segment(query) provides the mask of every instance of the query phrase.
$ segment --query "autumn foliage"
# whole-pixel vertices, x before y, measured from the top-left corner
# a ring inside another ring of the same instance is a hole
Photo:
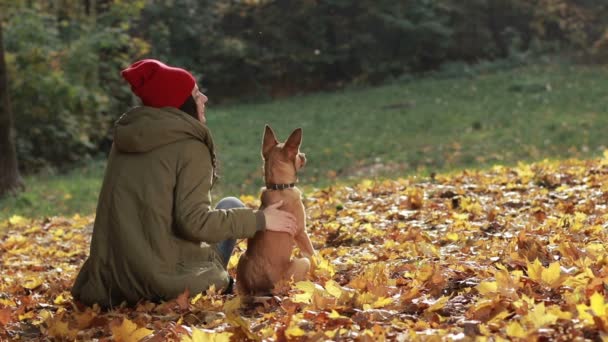
[[[465,171],[452,175],[379,182],[365,181],[353,187],[337,186],[307,194],[306,204],[312,241],[319,253],[315,272],[309,281],[281,285],[276,296],[243,306],[238,296],[223,296],[212,290],[205,294],[184,293],[177,299],[163,303],[142,302],[134,308],[116,307],[107,312],[74,305],[68,291],[87,253],[93,217],[52,218],[32,221],[15,216],[3,225],[8,226],[0,240],[1,265],[0,286],[0,339],[113,339],[117,341],[153,341],[176,340],[191,341],[250,340],[359,340],[363,341],[460,339],[498,337],[524,340],[585,338],[595,340],[608,338],[608,257],[606,251],[608,216],[605,209],[608,198],[608,158],[584,161],[543,162],[478,171]],[[229,263],[233,274],[238,254]],[[239,244],[239,255],[245,245]]]

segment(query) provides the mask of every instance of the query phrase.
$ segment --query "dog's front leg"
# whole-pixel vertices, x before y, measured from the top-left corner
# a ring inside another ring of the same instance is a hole
[[[294,237],[297,245],[299,248],[302,255],[307,258],[312,262],[312,257],[315,253],[314,248],[308,235],[305,230],[306,229],[303,229]]]

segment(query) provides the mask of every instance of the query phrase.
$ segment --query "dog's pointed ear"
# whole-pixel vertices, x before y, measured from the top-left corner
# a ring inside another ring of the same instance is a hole
[[[263,138],[262,150],[262,154],[264,158],[267,158],[269,153],[271,149],[279,143],[272,128],[268,125],[265,125],[265,130]]]
[[[300,146],[302,142],[303,134],[302,128],[296,128],[291,134],[285,143],[285,147],[284,148],[287,152],[289,157],[295,157],[295,155],[297,155]]]

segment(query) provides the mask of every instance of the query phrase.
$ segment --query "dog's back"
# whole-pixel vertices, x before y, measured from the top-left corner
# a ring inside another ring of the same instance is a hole
[[[288,234],[270,231],[262,231],[256,233],[254,237],[247,240],[247,250],[240,259],[237,268],[238,279],[237,286],[241,294],[254,295],[269,294],[272,290],[274,285],[286,275],[291,264],[291,256],[295,245],[293,237]],[[262,208],[282,200],[284,204],[282,209],[291,213],[295,216],[297,221],[303,221],[304,213],[300,200],[301,193],[296,187],[287,191],[264,191],[261,196]]]

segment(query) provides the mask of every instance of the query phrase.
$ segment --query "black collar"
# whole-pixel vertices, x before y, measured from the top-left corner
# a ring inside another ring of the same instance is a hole
[[[267,185],[266,183],[266,188],[272,190],[282,190],[291,188],[295,187],[295,183],[287,184],[274,184],[268,183]]]

